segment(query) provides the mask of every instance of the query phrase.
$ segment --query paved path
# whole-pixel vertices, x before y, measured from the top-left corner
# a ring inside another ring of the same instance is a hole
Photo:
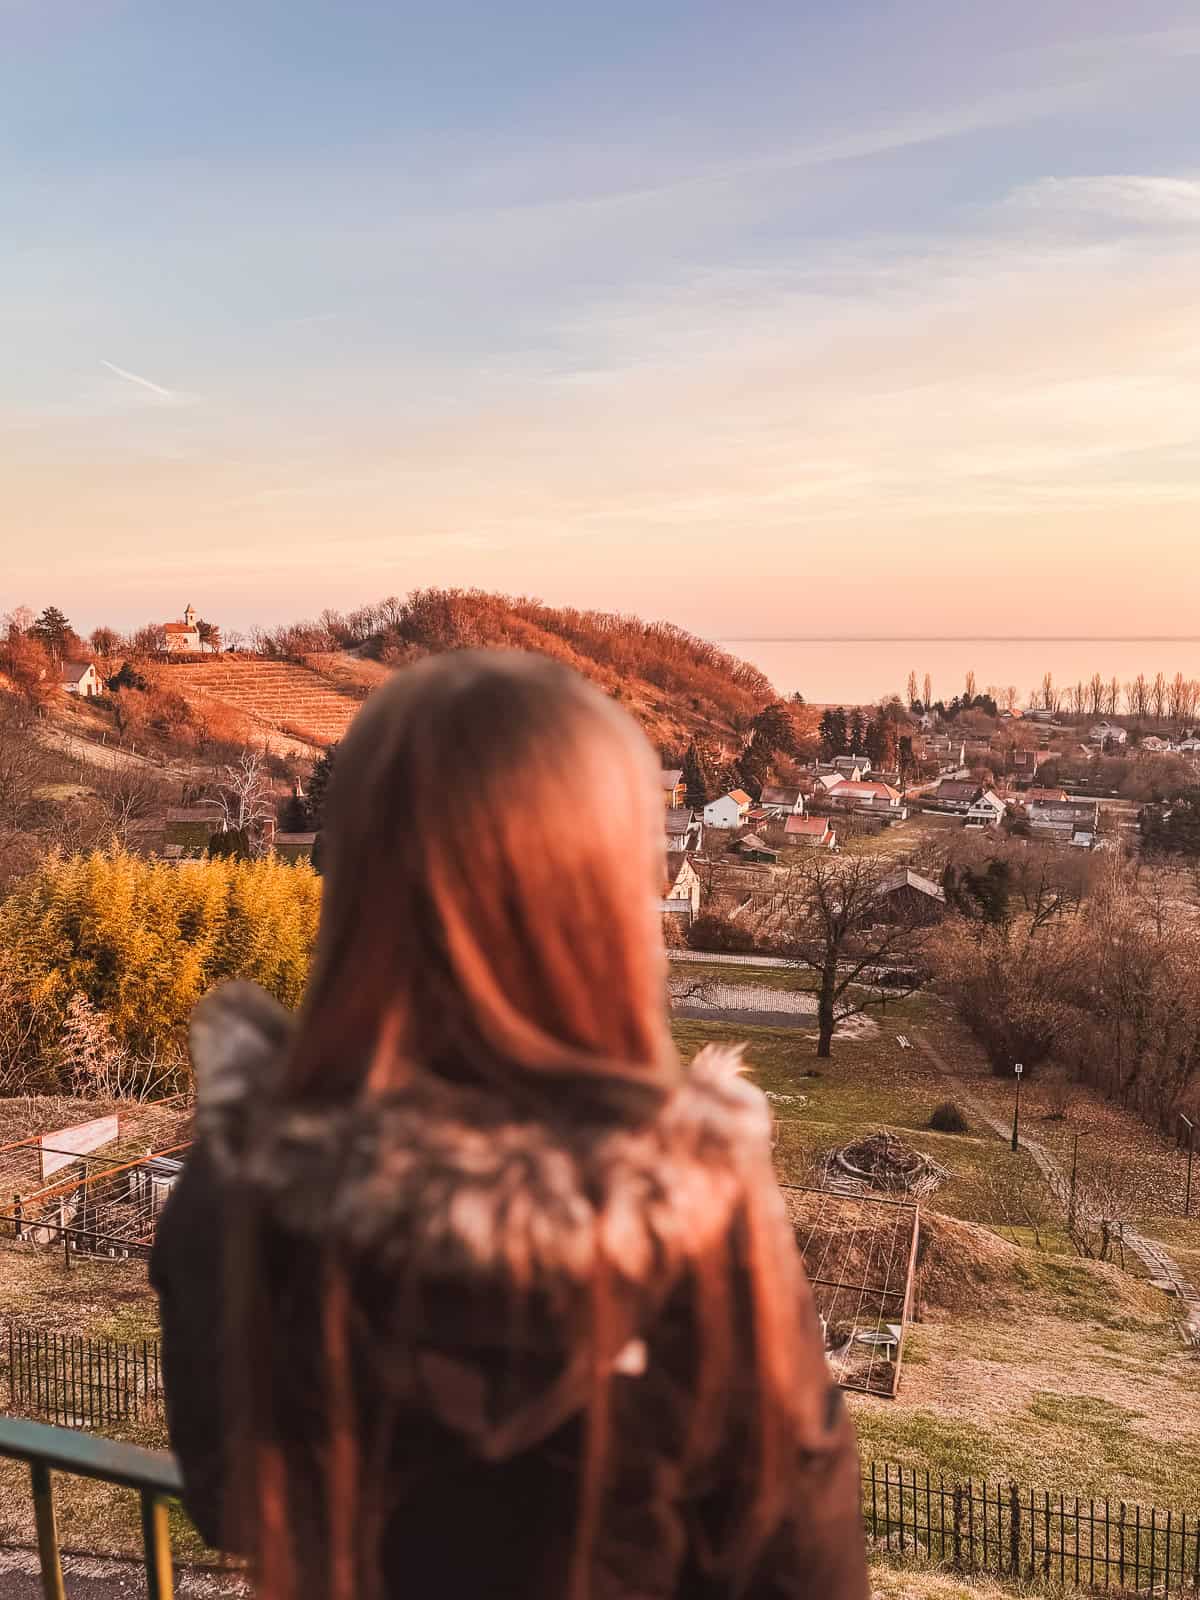
[[[1123,1241],[1143,1262],[1155,1280],[1165,1285],[1178,1298],[1183,1312],[1182,1325],[1184,1338],[1200,1347],[1200,1292],[1172,1257],[1157,1243],[1127,1225],[1123,1231]],[[914,1032],[912,1039],[937,1071],[942,1074],[977,1117],[1003,1139],[1011,1137],[1011,1127],[1007,1120],[995,1114],[982,1098],[976,1095],[928,1041]],[[1056,1157],[1041,1142],[1022,1134],[1020,1146],[1028,1152],[1064,1208],[1069,1204],[1069,1178]]]

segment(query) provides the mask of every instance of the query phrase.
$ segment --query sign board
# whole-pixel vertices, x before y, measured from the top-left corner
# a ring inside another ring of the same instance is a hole
[[[43,1181],[83,1156],[116,1140],[119,1134],[119,1120],[117,1115],[112,1115],[42,1135],[39,1141],[41,1152],[41,1175]]]

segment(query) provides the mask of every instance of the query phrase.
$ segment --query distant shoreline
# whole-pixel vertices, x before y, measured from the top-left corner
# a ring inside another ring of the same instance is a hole
[[[926,643],[949,644],[992,643],[1009,644],[1057,643],[1062,644],[1195,644],[1200,643],[1200,635],[1162,635],[1138,634],[1123,636],[1084,635],[906,635],[900,636],[872,635],[780,636],[718,636],[713,642],[720,645],[737,644],[797,644],[842,643],[916,644]]]

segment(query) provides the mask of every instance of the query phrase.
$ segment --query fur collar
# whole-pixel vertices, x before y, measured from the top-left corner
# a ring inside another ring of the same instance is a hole
[[[606,1255],[624,1276],[642,1280],[652,1265],[667,1266],[696,1244],[695,1231],[726,1227],[748,1165],[770,1167],[770,1116],[764,1096],[742,1077],[741,1048],[712,1045],[700,1052],[649,1123],[634,1127],[563,1117],[551,1123],[512,1118],[494,1094],[421,1074],[401,1093],[384,1100],[321,1110],[287,1108],[278,1099],[280,1069],[294,1023],[291,1015],[254,984],[229,983],[206,997],[193,1016],[191,1043],[197,1083],[197,1132],[222,1179],[248,1185],[288,1231],[386,1261],[393,1254],[410,1259],[414,1246],[434,1274],[517,1272],[521,1281],[589,1278],[601,1234]]]

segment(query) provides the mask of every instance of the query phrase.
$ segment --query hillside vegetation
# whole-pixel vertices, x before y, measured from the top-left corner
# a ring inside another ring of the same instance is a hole
[[[427,589],[347,616],[326,612],[319,622],[297,624],[257,638],[259,652],[306,663],[345,689],[355,677],[366,687],[372,666],[397,667],[441,651],[463,648],[509,648],[536,651],[571,666],[628,706],[656,745],[679,758],[695,734],[720,739],[741,734],[774,695],[770,683],[759,670],[669,622],[646,622],[631,616],[546,606],[539,601],[470,590]],[[357,657],[365,671],[356,675],[351,664]]]

